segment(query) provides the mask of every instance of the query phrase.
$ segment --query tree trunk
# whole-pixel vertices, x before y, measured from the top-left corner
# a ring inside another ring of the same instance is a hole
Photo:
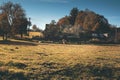
[[[21,33],[21,38],[23,38],[23,33]]]
[[[3,39],[4,41],[5,39],[4,36],[5,37],[3,33]]]
[[[7,33],[5,33],[5,40],[7,40],[8,36],[7,37]]]

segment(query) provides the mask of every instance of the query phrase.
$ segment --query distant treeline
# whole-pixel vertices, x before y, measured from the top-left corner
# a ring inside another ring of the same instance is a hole
[[[97,35],[102,34],[100,35],[107,33],[110,35],[114,33],[114,27],[117,27],[115,26],[114,26],[108,23],[108,20],[103,16],[92,11],[88,9],[82,10],[77,9],[79,8],[73,8],[70,12],[70,14],[69,15],[62,18],[57,22],[54,20],[52,20],[50,24],[46,24],[46,27],[44,31],[45,38],[49,40],[66,39],[64,38],[69,39],[76,40],[80,41],[79,40],[83,41],[85,40],[87,41],[91,39],[92,37],[93,32],[95,34],[99,34]]]
[[[70,14],[62,18],[57,22],[54,20],[52,20],[50,24],[46,24],[45,30],[41,30],[40,28],[35,25],[33,25],[32,30],[29,29],[30,25],[31,27],[30,17],[28,20],[25,13],[25,11],[21,6],[20,4],[13,4],[15,3],[8,1],[10,2],[4,3],[0,6],[0,35],[3,36],[3,40],[7,40],[8,37],[13,37],[18,34],[21,35],[21,39],[23,36],[23,34],[29,35],[29,31],[30,31],[36,32],[34,31],[40,32],[44,34],[44,40],[47,40],[58,41],[63,39],[71,41],[88,41],[92,39],[93,38],[97,38],[101,40],[106,40],[106,35],[105,37],[104,34],[107,35],[105,34],[109,35],[109,37],[114,36],[115,36],[115,28],[116,26],[109,24],[107,19],[103,16],[92,11],[88,9],[82,10],[77,9],[79,8],[73,8],[70,12]],[[108,39],[108,35],[107,37]]]

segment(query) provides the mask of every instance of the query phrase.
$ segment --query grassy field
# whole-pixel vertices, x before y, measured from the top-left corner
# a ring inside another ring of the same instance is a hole
[[[56,44],[38,43],[40,44],[30,42],[20,41],[10,41],[6,42],[0,41],[0,80],[120,80],[120,45],[78,45],[60,44]]]

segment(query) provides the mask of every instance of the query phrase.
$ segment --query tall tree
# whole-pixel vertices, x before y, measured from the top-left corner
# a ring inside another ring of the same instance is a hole
[[[23,18],[19,19],[15,19],[17,20],[14,22],[16,22],[13,27],[15,28],[12,29],[14,33],[12,34],[20,34],[22,39],[23,35],[23,34],[27,34],[27,27],[28,23],[27,18]]]
[[[74,25],[75,24],[75,20],[78,14],[79,10],[78,8],[73,8],[70,12],[70,19],[71,25]]]
[[[0,33],[3,37],[3,40],[7,40],[7,34],[8,34],[10,29],[8,24],[6,14],[0,14]]]
[[[21,25],[23,24],[23,20],[25,24],[28,24],[28,21],[24,21],[27,20],[25,13],[25,12],[22,7],[18,4],[13,4],[12,2],[8,2],[6,3],[5,3],[1,6],[0,7],[1,14],[4,14],[6,17],[6,23],[9,28],[9,34],[12,35],[17,34],[15,33],[19,32],[20,28],[22,27],[21,26],[26,28],[23,29],[27,29],[26,26]],[[17,27],[21,27],[19,28]]]

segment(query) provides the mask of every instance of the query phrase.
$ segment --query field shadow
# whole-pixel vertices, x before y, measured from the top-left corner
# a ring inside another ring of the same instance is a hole
[[[27,67],[27,65],[23,63],[10,61],[4,65],[11,67],[15,67],[19,69],[23,69]]]
[[[47,80],[51,79],[56,76],[60,76],[57,78],[61,78],[61,80],[63,79],[76,80],[112,80],[110,79],[115,80],[113,79],[118,80],[120,79],[119,73],[120,73],[119,69],[120,71],[120,68],[115,68],[103,66],[104,67],[94,66],[88,66],[90,65],[86,66],[82,65],[78,64],[72,67],[68,67],[62,70],[59,70],[55,72],[50,73],[48,77],[44,79],[49,79]]]
[[[11,41],[9,40],[5,41],[1,40],[0,43],[0,44],[9,45],[21,45],[32,46],[36,46],[37,44],[30,42],[25,42],[15,41]]]
[[[103,67],[92,65],[87,65],[77,64],[73,66],[69,67],[65,67],[64,69],[56,70],[54,72],[54,69],[57,69],[60,64],[55,63],[51,62],[50,63],[46,63],[40,64],[47,68],[47,70],[44,70],[42,74],[42,71],[40,70],[35,71],[35,73],[26,74],[26,75],[22,72],[12,72],[5,69],[0,68],[0,80],[119,80],[120,78],[120,68],[110,67],[103,66]]]
[[[17,73],[10,71],[6,70],[8,69],[3,69],[1,70],[0,68],[0,80],[28,80],[26,76],[25,76],[23,72],[15,72]]]
[[[120,43],[91,43],[91,45],[104,46],[120,46]]]

